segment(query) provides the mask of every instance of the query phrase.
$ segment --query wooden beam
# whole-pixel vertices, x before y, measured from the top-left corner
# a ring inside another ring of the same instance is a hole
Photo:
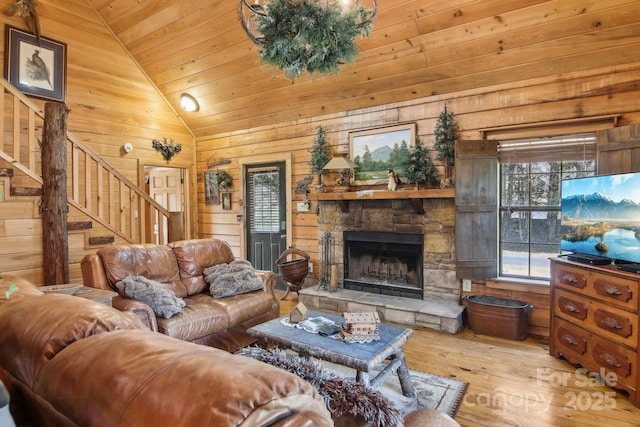
[[[64,284],[69,283],[69,265],[67,217],[68,210],[67,201],[67,181],[66,176],[67,166],[66,147],[67,119],[69,110],[65,104],[49,102],[45,106],[45,113],[42,150],[42,174],[43,178],[42,197],[43,256],[44,278],[44,285]]]

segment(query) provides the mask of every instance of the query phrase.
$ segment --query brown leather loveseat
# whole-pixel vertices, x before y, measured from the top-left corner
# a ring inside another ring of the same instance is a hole
[[[4,276],[0,281],[0,379],[9,391],[11,413],[16,425],[45,427],[100,426],[138,427],[145,426],[219,426],[268,427],[332,426],[333,422],[324,402],[311,385],[295,375],[247,357],[231,354],[223,350],[182,341],[148,330],[135,315],[77,296],[41,293],[33,284]],[[6,301],[7,284],[15,282],[18,288]]]
[[[248,328],[279,316],[279,301],[273,292],[278,278],[273,272],[256,271],[263,281],[263,289],[220,298],[213,298],[203,273],[206,268],[221,264],[228,264],[237,260],[227,242],[216,239],[194,239],[173,242],[166,245],[144,244],[119,245],[102,248],[95,254],[86,256],[80,261],[84,285],[118,292],[117,283],[131,276],[141,276],[159,283],[187,303],[182,312],[167,318],[157,315],[147,303],[121,296],[115,297],[111,304],[120,310],[134,312],[149,329],[183,340],[233,351],[250,343],[251,339],[244,333]]]

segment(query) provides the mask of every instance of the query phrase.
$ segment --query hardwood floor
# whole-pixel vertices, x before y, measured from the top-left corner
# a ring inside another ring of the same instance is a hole
[[[549,355],[547,343],[534,339],[522,341],[512,341],[478,335],[466,330],[453,335],[422,328],[414,329],[414,333],[405,346],[405,354],[410,369],[427,372],[468,382],[469,387],[455,420],[463,426],[550,426],[567,427],[571,426],[616,427],[640,426],[640,409],[633,406],[628,400],[626,393],[603,385],[564,360],[555,359]],[[296,294],[290,295],[281,304],[281,314],[289,313],[297,303]]]

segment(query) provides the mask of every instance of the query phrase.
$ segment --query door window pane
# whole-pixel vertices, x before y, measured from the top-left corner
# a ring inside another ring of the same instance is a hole
[[[279,232],[280,228],[279,185],[279,175],[278,171],[261,171],[257,172],[250,172],[249,187],[250,194],[249,199],[250,206],[249,213],[249,226],[251,232]]]

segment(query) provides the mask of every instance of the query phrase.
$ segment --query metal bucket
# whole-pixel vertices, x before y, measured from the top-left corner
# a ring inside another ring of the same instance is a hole
[[[521,301],[485,295],[464,296],[463,300],[467,302],[468,328],[474,332],[480,334],[513,340],[523,340],[527,337],[528,319],[528,314],[534,307],[534,306]]]

